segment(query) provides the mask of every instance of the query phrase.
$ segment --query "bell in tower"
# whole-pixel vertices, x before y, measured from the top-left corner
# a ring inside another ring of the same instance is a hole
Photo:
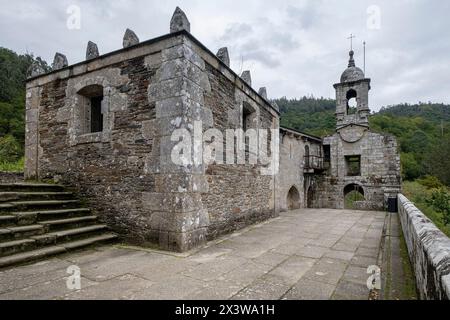
[[[349,53],[350,57],[348,67],[343,73],[341,77],[340,82],[334,85],[336,92],[336,109],[337,129],[354,124],[369,127],[368,117],[370,113],[368,102],[368,93],[370,89],[370,79],[366,78],[363,71],[355,65],[354,52],[352,49]]]

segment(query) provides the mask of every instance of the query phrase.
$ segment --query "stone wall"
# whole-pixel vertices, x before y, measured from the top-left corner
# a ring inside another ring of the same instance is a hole
[[[395,137],[372,132],[367,128],[361,126],[353,125],[339,130],[337,133],[324,139],[324,145],[330,145],[331,157],[330,168],[326,176],[321,178],[320,193],[316,206],[330,208],[344,208],[344,188],[349,185],[353,184],[361,186],[364,191],[365,203],[358,203],[360,208],[382,210],[386,207],[388,195],[396,195],[401,189],[400,160],[397,144]],[[360,165],[361,169],[360,175],[356,176],[351,176],[347,175],[347,171],[346,156],[352,156],[354,155],[361,155],[361,161]]]
[[[289,191],[293,188],[297,189],[299,196],[299,200],[295,208],[307,208],[307,191],[313,181],[311,174],[309,178],[305,176],[305,146],[309,147],[311,156],[321,156],[321,142],[309,139],[300,133],[295,134],[292,130],[288,132],[281,129],[280,148],[280,170],[277,178],[278,182],[277,199],[279,203],[281,212],[289,210],[288,197],[289,199]]]
[[[398,208],[404,236],[406,241],[411,262],[415,271],[417,288],[421,299],[434,300],[450,300],[450,239],[445,235],[418,209],[403,195],[399,193],[398,198]]]
[[[21,172],[1,172],[0,170],[0,183],[10,183],[23,182],[24,180],[24,174]]]
[[[222,164],[214,162],[206,165],[204,173],[207,181],[208,191],[201,194],[202,205],[209,215],[208,240],[223,234],[228,233],[260,221],[276,216],[278,212],[275,207],[275,177],[271,175],[262,175],[260,170],[264,167],[260,164]],[[243,109],[245,104],[253,110],[252,122],[246,127],[250,129],[278,129],[278,116],[266,101],[255,98],[246,86],[241,86],[234,82],[222,65],[210,60],[202,48],[196,48],[205,59],[205,69],[211,89],[204,94],[204,103],[206,108],[211,111],[212,119],[211,127],[220,132],[226,141],[226,130],[242,128],[243,124]],[[228,160],[225,153],[223,161]]]
[[[213,127],[219,130],[240,127],[242,123],[242,109],[245,102],[255,109],[255,126],[262,128],[278,128],[278,114],[265,99],[260,96],[188,33],[182,31],[87,61],[69,68],[30,80],[27,84],[26,176],[30,178],[52,179],[74,187],[105,222],[130,243],[153,246],[176,251],[186,251],[203,243],[208,239],[275,215],[275,177],[261,175],[261,166],[231,165],[208,165],[204,163],[177,164],[172,161],[171,152],[180,141],[173,141],[172,133],[179,128],[192,137],[200,120],[203,131]],[[101,107],[103,116],[103,132],[85,133],[84,126],[85,116],[83,112],[84,98],[79,92],[92,85],[102,87],[103,99]],[[190,145],[191,151],[195,153],[195,145]]]

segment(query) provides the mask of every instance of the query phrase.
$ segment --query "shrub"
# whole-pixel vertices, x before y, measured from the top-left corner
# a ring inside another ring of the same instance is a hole
[[[23,151],[21,146],[13,136],[9,135],[6,135],[0,138],[0,162],[7,162],[12,163],[16,162],[21,158]]]
[[[446,225],[450,225],[450,194],[445,188],[441,188],[434,191],[433,192],[430,199],[427,202],[434,207],[436,211],[440,212],[442,215],[442,222]]]
[[[429,189],[438,189],[443,187],[444,186],[437,177],[428,175],[426,175],[426,176],[422,178],[417,180],[417,182],[426,187]]]

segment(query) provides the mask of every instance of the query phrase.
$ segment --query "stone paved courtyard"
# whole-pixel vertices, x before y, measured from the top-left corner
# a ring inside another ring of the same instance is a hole
[[[58,257],[30,265],[0,271],[0,299],[368,299],[369,292],[366,285],[368,275],[365,271],[370,264],[376,266],[386,213],[380,212],[370,212],[323,209],[303,209],[281,214],[278,218],[253,226],[212,242],[199,250],[183,254],[177,254],[116,245],[100,247]],[[67,267],[77,265],[81,270],[81,290],[75,291],[67,289]]]

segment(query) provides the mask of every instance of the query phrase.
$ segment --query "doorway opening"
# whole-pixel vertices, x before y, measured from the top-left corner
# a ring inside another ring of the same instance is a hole
[[[365,199],[364,189],[359,185],[357,184],[348,184],[344,189],[344,196],[345,208],[348,209],[354,209],[355,207],[354,203],[357,201],[364,201]]]
[[[288,210],[292,210],[299,209],[300,207],[300,195],[297,188],[294,186],[292,186],[288,193],[287,198],[287,206]]]

